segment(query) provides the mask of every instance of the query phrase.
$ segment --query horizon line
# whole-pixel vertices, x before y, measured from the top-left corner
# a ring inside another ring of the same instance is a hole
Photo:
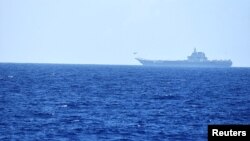
[[[106,66],[104,65],[111,66],[144,66],[141,64],[103,64],[99,63],[101,64],[95,63],[64,63],[48,62],[0,62],[0,64],[42,64],[47,65],[45,64],[50,65],[95,65]],[[228,67],[231,68],[250,68],[250,66],[230,66],[232,67]]]

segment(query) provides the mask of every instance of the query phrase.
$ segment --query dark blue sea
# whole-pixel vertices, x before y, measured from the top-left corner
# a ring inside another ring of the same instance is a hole
[[[167,68],[135,66],[90,65],[64,65],[42,64],[0,64],[0,141],[7,141],[44,140],[53,141],[149,141],[203,141],[207,140],[207,126],[211,124],[250,124],[250,68],[208,69],[180,68]]]

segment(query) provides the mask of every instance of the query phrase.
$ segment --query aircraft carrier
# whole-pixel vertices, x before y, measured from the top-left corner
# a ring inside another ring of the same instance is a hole
[[[174,61],[166,60],[151,60],[139,58],[134,58],[137,60],[144,66],[152,66],[169,67],[195,67],[212,68],[227,68],[232,66],[232,61],[230,60],[208,60],[205,54],[206,53],[201,52],[197,52],[195,48],[193,52],[191,55],[187,57],[187,60],[178,60]]]

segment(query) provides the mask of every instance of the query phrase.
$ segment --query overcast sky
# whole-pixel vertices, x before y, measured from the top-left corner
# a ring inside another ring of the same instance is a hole
[[[44,63],[66,63],[89,64],[140,64],[133,58],[138,57],[149,59],[157,59],[176,60],[185,59],[193,50],[195,46],[198,51],[204,51],[209,59],[231,59],[234,66],[250,66],[250,0],[0,0],[0,62],[21,62]],[[138,52],[135,56],[132,52]]]

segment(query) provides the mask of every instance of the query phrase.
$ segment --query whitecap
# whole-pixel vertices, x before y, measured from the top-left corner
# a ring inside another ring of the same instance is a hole
[[[73,120],[73,122],[79,122],[81,120],[75,119],[77,120]]]
[[[64,108],[68,107],[69,106],[65,104],[65,105],[60,106]]]
[[[13,78],[15,76],[9,75],[8,74],[8,78]]]

